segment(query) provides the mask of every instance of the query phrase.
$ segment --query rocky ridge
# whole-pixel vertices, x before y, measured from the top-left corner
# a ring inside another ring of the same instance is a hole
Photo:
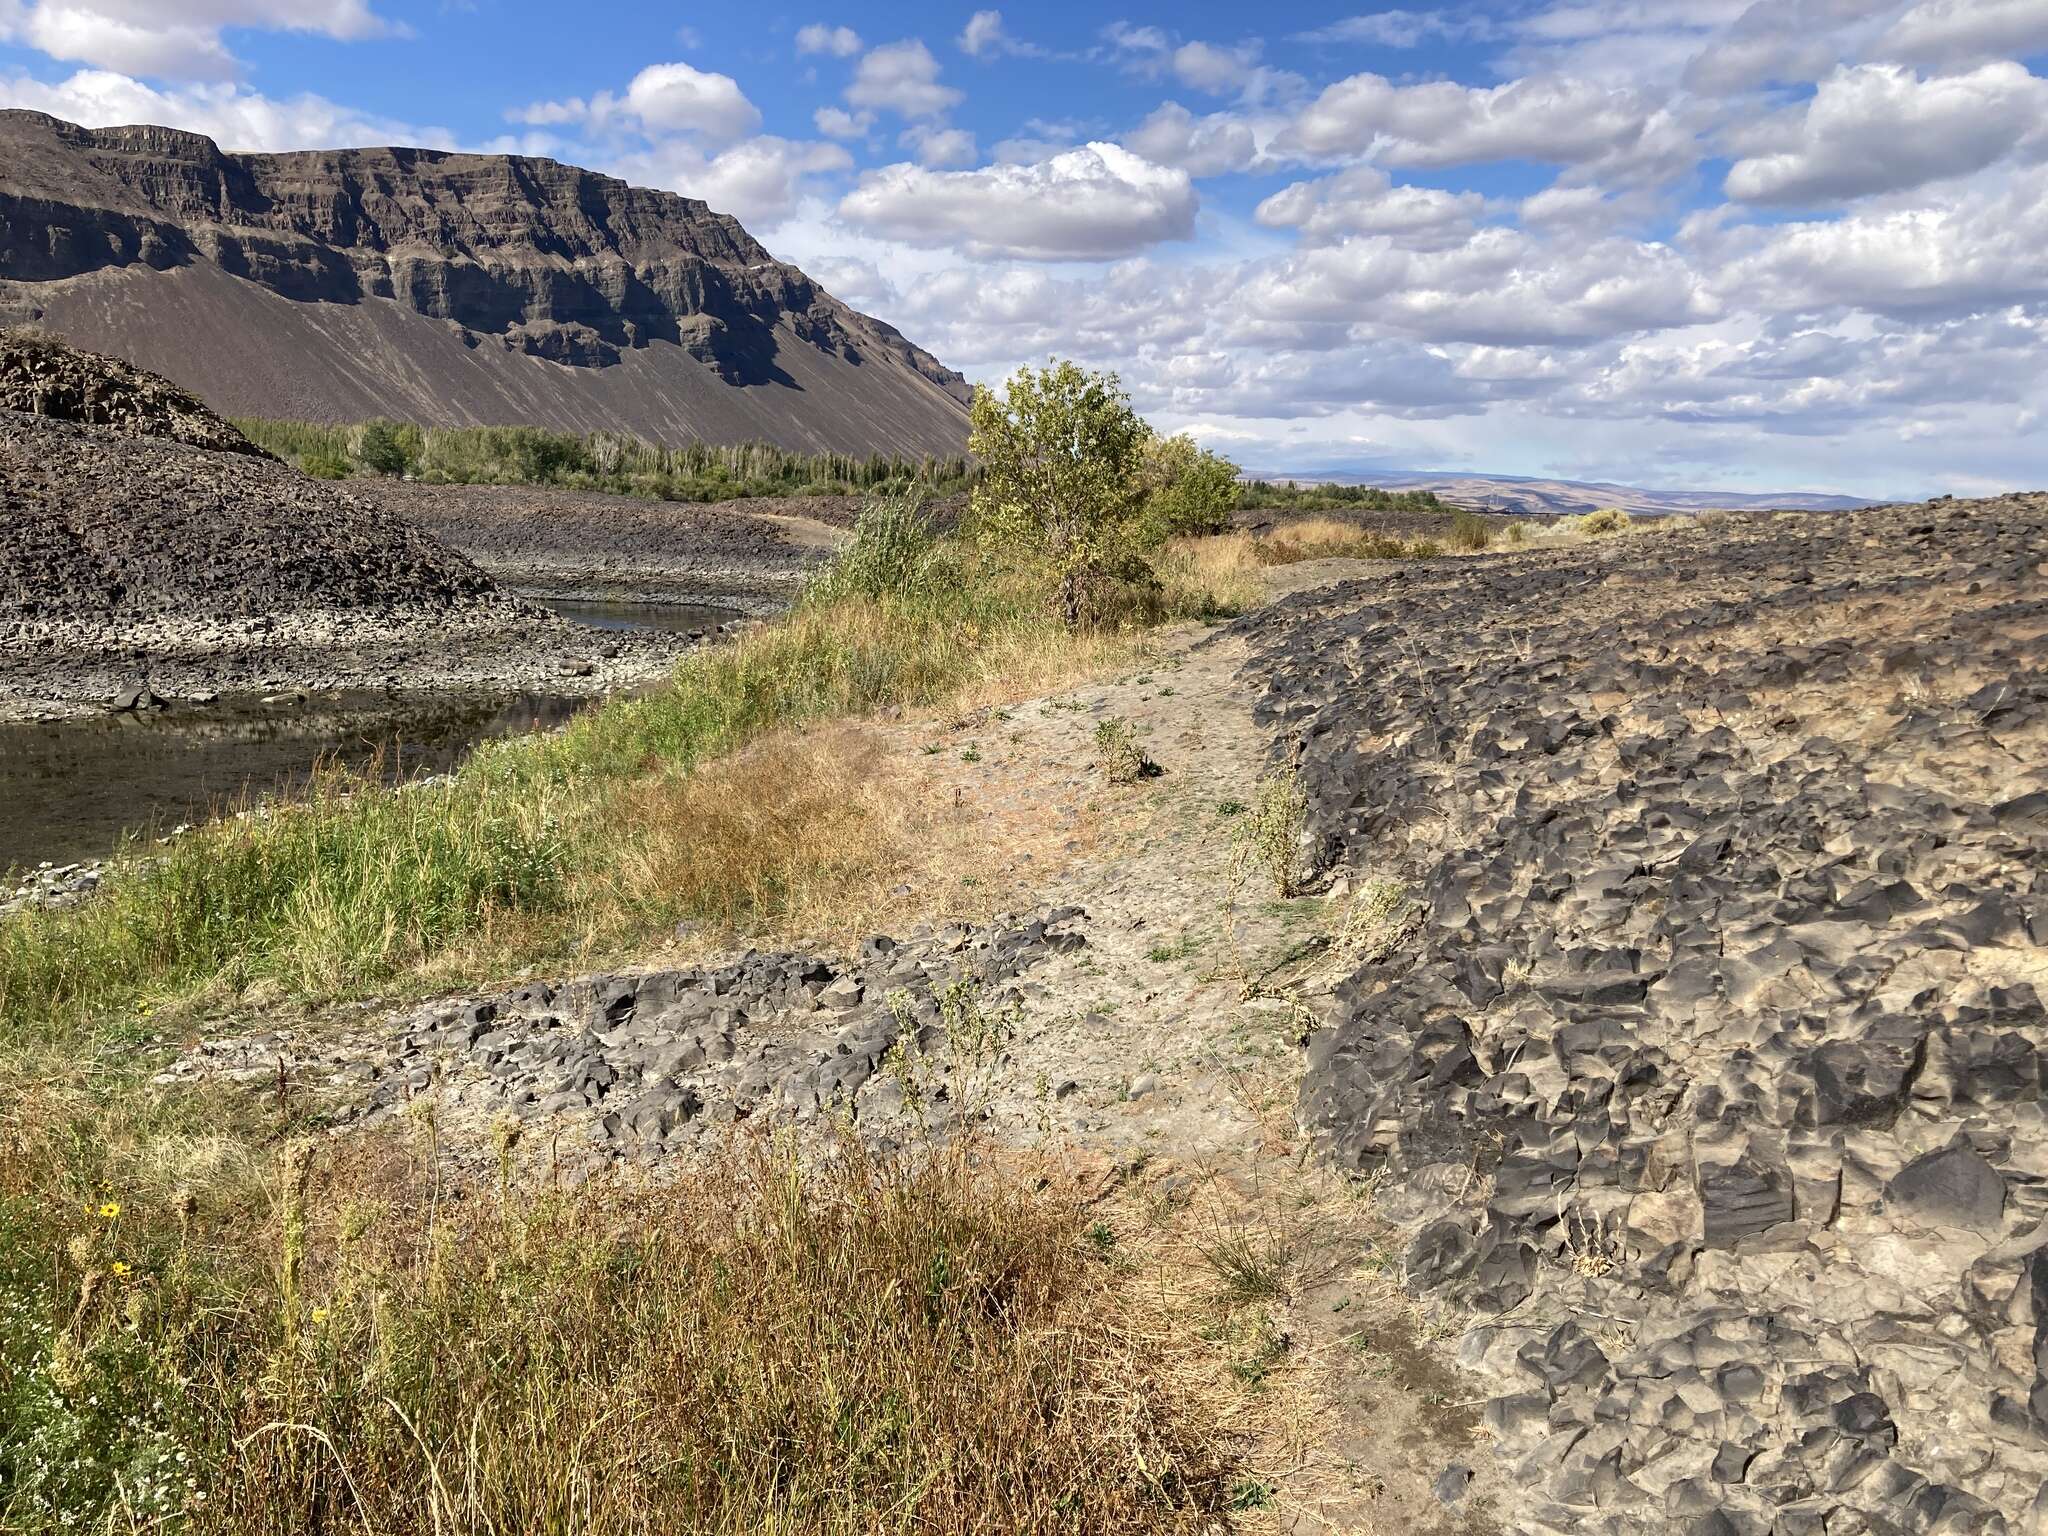
[[[2048,1509],[2048,1129],[2041,1118],[2048,946],[2048,495],[1854,513],[1721,519],[1703,539],[1633,538],[1583,552],[1414,567],[1296,597],[1244,621],[1260,718],[1302,775],[1316,868],[1367,890],[1384,932],[1341,986],[1309,1048],[1298,1104],[1302,1123],[1336,1164],[1375,1176],[1381,1209],[1408,1222],[1407,1284],[1464,1319],[1461,1359],[1495,1383],[1487,1411],[1520,1530],[1565,1532],[2033,1531]]]
[[[0,411],[27,414],[136,437],[165,439],[194,447],[271,458],[236,428],[167,381],[116,358],[78,351],[52,339],[22,331],[0,331]]]
[[[505,591],[479,568],[410,522],[336,486],[313,480],[261,453],[189,394],[120,362],[31,338],[8,343],[0,357],[17,398],[41,403],[43,415],[0,409],[0,715],[76,704],[288,688],[492,686],[570,675],[594,686],[658,668],[680,648],[674,637],[633,634],[603,640]]]
[[[863,1134],[883,1138],[950,1127],[977,1113],[974,1075],[1001,1051],[1019,975],[1049,958],[1083,949],[1082,912],[1068,907],[982,926],[954,924],[865,941],[856,954],[836,960],[803,952],[749,952],[722,965],[532,982],[496,995],[440,1003],[403,1015],[364,1039],[306,1042],[287,1032],[241,1036],[183,1054],[162,1081],[207,1077],[262,1082],[294,1075],[310,1090],[342,1089],[342,1123],[375,1124],[432,1092],[438,1116],[479,1156],[495,1124],[541,1122],[568,1151],[562,1167],[574,1179],[618,1161],[648,1162],[712,1142],[737,1120],[804,1122],[827,1116],[857,1123]]]
[[[790,447],[958,453],[965,439],[965,381],[884,323],[850,309],[702,202],[628,184],[552,160],[393,148],[232,155],[203,136],[154,126],[86,129],[33,112],[0,111],[0,317],[35,320],[69,339],[138,358],[230,413],[354,421],[381,414],[435,424],[513,424],[634,430],[666,440],[764,438]]]

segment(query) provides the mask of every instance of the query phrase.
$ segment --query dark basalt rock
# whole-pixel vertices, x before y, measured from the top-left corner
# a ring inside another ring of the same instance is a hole
[[[1518,1530],[1559,1532],[2038,1531],[2048,1465],[2048,1121],[2041,1112],[2048,969],[2048,495],[1825,515],[1726,517],[1700,533],[1645,534],[1573,550],[1408,565],[1392,579],[1309,590],[1238,622],[1275,760],[1299,763],[1318,868],[1405,883],[1420,926],[1340,986],[1306,1053],[1298,1112],[1326,1157],[1377,1176],[1382,1211],[1411,1225],[1406,1284],[1469,1317],[1464,1357],[1491,1376],[1504,1518]]]

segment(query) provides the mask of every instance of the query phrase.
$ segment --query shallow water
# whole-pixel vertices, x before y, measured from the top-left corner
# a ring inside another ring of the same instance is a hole
[[[97,858],[110,853],[125,833],[153,834],[202,819],[216,809],[298,786],[323,759],[363,767],[382,757],[382,771],[391,779],[448,771],[478,742],[560,724],[594,701],[535,691],[491,698],[357,692],[308,696],[302,703],[262,704],[251,700],[50,722],[0,723],[0,870]],[[696,606],[550,603],[551,608],[595,628],[708,629],[735,616],[730,610]]]
[[[721,607],[681,604],[659,604],[543,598],[536,600],[563,617],[597,630],[653,629],[681,633],[708,632],[739,615],[735,610]]]

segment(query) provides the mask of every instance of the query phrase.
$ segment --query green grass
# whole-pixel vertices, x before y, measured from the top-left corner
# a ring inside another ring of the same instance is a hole
[[[654,943],[686,918],[733,926],[773,918],[794,899],[822,845],[861,842],[828,778],[848,767],[785,754],[748,778],[741,798],[785,811],[779,819],[735,815],[732,793],[707,794],[698,774],[780,733],[841,718],[1066,680],[1128,644],[1117,636],[1067,632],[1032,589],[952,543],[917,558],[954,574],[905,585],[891,577],[905,555],[900,525],[877,534],[867,518],[851,552],[785,619],[688,659],[665,688],[591,709],[561,731],[482,745],[449,779],[391,790],[366,773],[326,772],[297,800],[218,820],[163,846],[132,846],[115,858],[91,902],[0,920],[0,1047],[68,1042],[100,1019],[267,982],[293,993],[333,997],[369,995],[417,973],[488,974],[571,954],[590,959]],[[828,824],[834,836],[805,842],[803,820]],[[895,550],[885,558],[867,547],[880,537]]]
[[[387,422],[331,425],[247,417],[234,422],[251,440],[281,458],[325,479],[354,473],[410,475],[430,483],[546,485],[694,502],[714,502],[746,496],[892,494],[918,487],[940,491],[964,490],[970,477],[966,459],[792,452],[763,443],[662,445],[617,432],[568,434],[527,427],[438,428]]]

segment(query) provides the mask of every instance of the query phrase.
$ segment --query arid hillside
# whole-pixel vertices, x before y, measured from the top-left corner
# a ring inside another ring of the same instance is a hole
[[[345,422],[383,415],[434,425],[525,424],[572,430],[623,429],[670,442],[758,439],[795,449],[958,454],[966,435],[965,381],[884,323],[852,310],[761,247],[736,221],[697,202],[546,160],[394,148],[236,155],[199,135],[152,126],[86,130],[34,112],[0,111],[0,322],[32,322],[83,346],[119,353],[188,387],[222,413]]]

